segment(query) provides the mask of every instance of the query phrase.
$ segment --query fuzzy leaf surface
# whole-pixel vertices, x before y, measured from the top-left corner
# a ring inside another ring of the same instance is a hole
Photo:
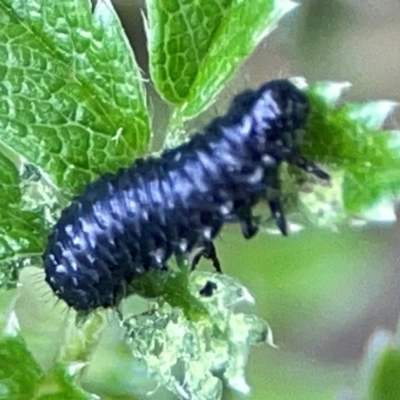
[[[57,186],[71,193],[76,192],[99,171],[114,170],[119,167],[128,164],[146,148],[149,138],[149,124],[144,93],[139,72],[130,47],[109,1],[100,1],[92,14],[89,0],[77,0],[53,2],[41,0],[0,0],[0,141],[49,174]]]
[[[256,0],[252,1],[230,0],[203,0],[195,2],[191,0],[156,0],[147,2],[149,23],[148,34],[151,76],[157,89],[164,98],[178,107],[176,118],[188,119],[194,117],[210,105],[232,75],[266,35],[273,29],[280,18],[288,11],[294,7],[294,3],[287,0]]]

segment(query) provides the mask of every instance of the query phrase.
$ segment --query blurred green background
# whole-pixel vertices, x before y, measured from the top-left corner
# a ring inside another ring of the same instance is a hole
[[[336,232],[310,228],[286,238],[261,234],[251,241],[244,241],[235,226],[226,229],[217,244],[225,273],[236,278],[248,288],[256,300],[256,313],[268,321],[272,328],[278,349],[263,347],[253,348],[249,360],[247,377],[252,390],[249,399],[255,400],[318,399],[350,400],[363,397],[363,381],[361,363],[365,347],[372,333],[381,328],[395,330],[400,312],[399,275],[400,245],[400,224],[384,226],[372,225],[362,228],[341,228]],[[400,102],[400,2],[396,0],[367,1],[363,0],[306,0],[285,18],[280,26],[264,42],[243,67],[230,86],[222,94],[220,103],[209,112],[212,117],[239,90],[277,77],[304,76],[310,81],[323,80],[349,81],[354,85],[345,100],[391,99]],[[50,295],[40,296],[49,291],[39,283],[39,290],[29,284],[35,271],[25,271],[21,279],[26,285],[21,288],[17,307],[22,329],[29,347],[44,367],[48,366],[62,338],[63,322],[63,305],[55,305]],[[101,391],[105,399],[119,386],[120,399],[135,399],[127,395],[134,386],[139,395],[156,387],[142,376],[140,389],[136,387],[137,381],[128,384],[125,379],[134,370],[138,377],[144,372],[140,366],[133,366],[121,342],[121,332],[111,321],[103,340],[103,348],[98,351],[87,377],[87,388]],[[147,70],[143,27],[139,11],[144,2],[128,0],[114,0],[115,5],[121,17],[142,68]],[[152,95],[153,108],[157,114],[156,133],[163,130],[163,106],[158,98]],[[164,399],[173,398],[158,390],[152,398]],[[13,293],[2,294],[2,304],[6,305]],[[387,124],[393,129],[397,128],[396,115]],[[227,390],[223,399],[235,399],[235,395]],[[161,141],[161,137],[154,137],[155,148]],[[210,269],[208,263],[202,263],[203,268]]]

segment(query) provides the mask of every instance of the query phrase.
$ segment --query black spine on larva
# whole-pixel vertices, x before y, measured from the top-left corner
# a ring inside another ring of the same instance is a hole
[[[47,248],[43,256],[47,281],[55,293],[69,305],[78,310],[115,306],[125,294],[127,285],[136,277],[153,268],[165,269],[171,255],[186,255],[196,247],[210,244],[226,221],[240,221],[244,237],[251,237],[256,231],[250,209],[261,199],[267,200],[282,232],[285,233],[284,219],[280,207],[277,168],[284,159],[322,177],[327,175],[299,155],[300,134],[308,115],[308,104],[306,96],[287,80],[278,80],[266,84],[256,91],[248,91],[236,97],[226,115],[213,121],[202,134],[196,134],[186,143],[165,152],[159,157],[136,161],[130,168],[120,170],[115,174],[108,174],[88,185],[82,194],[74,199],[71,205],[64,210],[49,238]]]

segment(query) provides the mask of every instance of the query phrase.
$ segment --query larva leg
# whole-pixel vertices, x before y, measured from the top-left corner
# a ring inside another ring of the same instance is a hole
[[[268,202],[271,212],[271,213],[276,222],[276,224],[282,235],[286,236],[288,235],[287,226],[287,225],[284,213],[281,202],[279,197],[275,197],[277,198],[269,199]]]
[[[222,271],[220,263],[218,258],[214,244],[211,242],[208,242],[204,243],[203,248],[193,259],[192,264],[192,268],[190,269],[194,270],[202,257],[206,258],[211,260],[213,265],[215,269],[218,273],[222,273]]]
[[[251,207],[248,205],[243,205],[236,210],[236,214],[239,219],[242,233],[245,239],[249,239],[253,237],[258,231],[258,221],[253,217]]]
[[[193,258],[192,261],[191,270],[193,271],[197,266],[203,256],[205,256],[204,254],[204,250],[200,250]]]
[[[266,183],[268,188],[266,194],[266,199],[269,205],[272,216],[275,220],[276,224],[282,235],[286,236],[288,235],[286,219],[284,213],[281,201],[281,195],[280,184],[278,174],[276,170],[269,173],[266,178]]]
[[[301,156],[294,161],[295,165],[302,169],[308,173],[310,173],[323,180],[329,181],[330,177],[329,174],[328,174],[311,161]]]

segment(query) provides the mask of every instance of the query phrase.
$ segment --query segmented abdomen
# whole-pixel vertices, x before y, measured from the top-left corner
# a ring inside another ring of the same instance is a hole
[[[273,81],[254,92],[247,92],[237,97],[225,117],[216,119],[205,130],[204,134],[196,134],[185,144],[165,152],[159,157],[136,161],[130,168],[120,170],[115,174],[107,174],[90,184],[63,212],[49,237],[47,248],[43,256],[47,281],[57,295],[77,310],[115,306],[125,294],[127,285],[138,276],[153,268],[165,269],[171,255],[187,256],[192,249],[212,241],[225,222],[237,220],[249,223],[248,212],[255,203],[262,198],[269,200],[272,209],[279,200],[279,187],[277,183],[277,168],[283,159],[291,162],[298,154],[297,131],[302,128],[307,117],[308,105],[305,96],[288,81]],[[267,195],[267,188],[278,193]]]

